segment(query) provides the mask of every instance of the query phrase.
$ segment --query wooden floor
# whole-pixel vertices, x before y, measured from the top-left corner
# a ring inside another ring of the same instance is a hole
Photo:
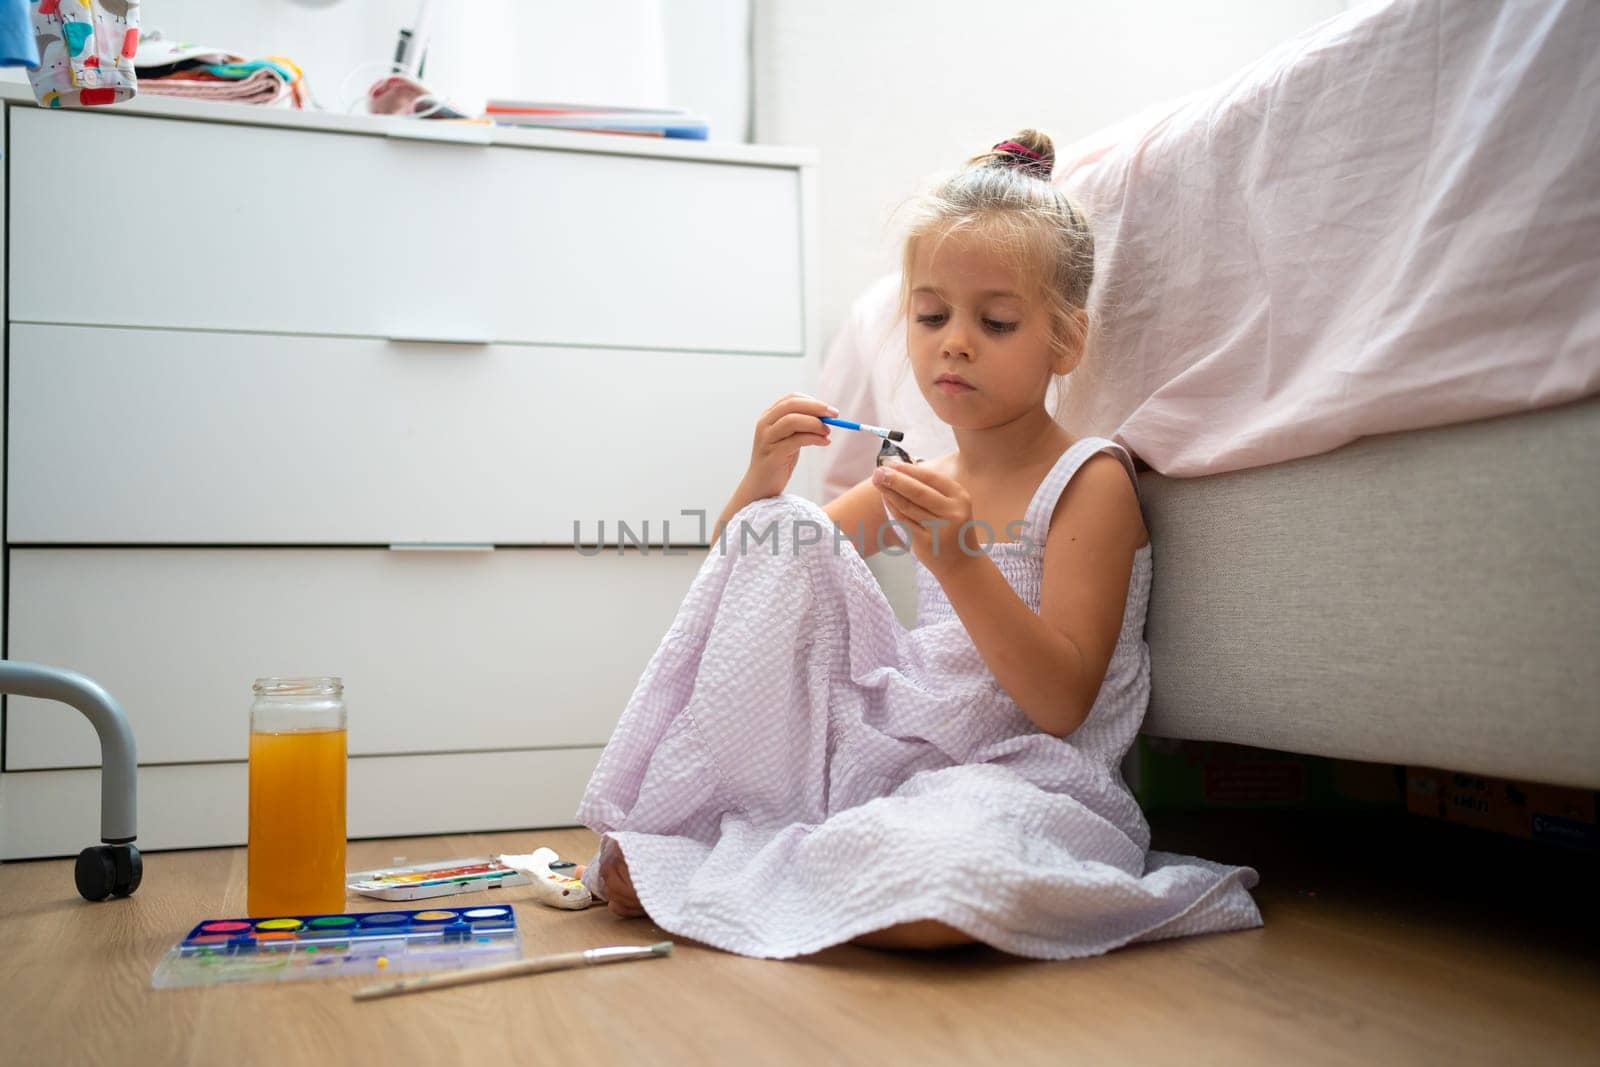
[[[244,913],[245,855],[242,849],[173,852],[146,856],[144,885],[133,898],[90,905],[74,896],[70,860],[0,865],[0,1033],[5,1063],[254,1064],[764,1063],[1464,1063],[1600,1063],[1600,883],[1594,858],[1406,817],[1214,814],[1153,819],[1157,846],[1257,866],[1263,929],[1134,946],[1097,958],[1055,964],[1018,960],[978,947],[928,957],[844,947],[791,963],[746,959],[680,941],[672,958],[508,980],[357,1004],[349,995],[365,978],[172,990],[150,989],[151,969],[172,942],[199,919]],[[352,868],[551,846],[582,859],[595,839],[585,830],[351,842]],[[560,913],[523,900],[517,906],[528,954],[616,943],[645,944],[666,936],[645,920],[620,920],[603,909]]]

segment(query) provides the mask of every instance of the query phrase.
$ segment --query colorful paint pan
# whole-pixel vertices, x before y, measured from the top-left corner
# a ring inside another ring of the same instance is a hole
[[[506,907],[486,907],[469,910],[463,913],[463,917],[468,920],[504,919],[509,915],[510,909]]]
[[[291,931],[274,930],[272,931],[259,932],[255,935],[255,939],[259,941],[292,941],[297,939],[295,933]]]
[[[380,912],[360,915],[359,920],[362,928],[403,927],[409,923],[410,917],[408,913],[398,912]]]
[[[255,927],[259,931],[292,931],[300,929],[304,924],[299,918],[275,918],[258,922]]]
[[[205,934],[230,934],[250,929],[251,924],[245,921],[235,920],[221,920],[202,924],[199,928]]]
[[[228,934],[206,934],[186,939],[185,944],[194,945],[217,944],[225,943],[230,939]]]
[[[427,910],[414,913],[411,920],[416,924],[433,924],[449,922],[457,918],[457,913],[453,911],[439,910]]]
[[[309,926],[314,929],[328,931],[346,928],[356,925],[357,921],[356,917],[348,915],[328,915],[314,918],[310,920]]]

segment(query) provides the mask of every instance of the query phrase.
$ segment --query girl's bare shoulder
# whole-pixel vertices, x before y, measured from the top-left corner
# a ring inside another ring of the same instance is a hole
[[[1052,517],[1052,527],[1062,514],[1076,513],[1076,517],[1065,524],[1072,529],[1080,529],[1090,524],[1117,531],[1115,537],[1130,542],[1134,551],[1150,543],[1135,486],[1120,459],[1103,450],[1086,459],[1077,474],[1069,481],[1057,502]]]

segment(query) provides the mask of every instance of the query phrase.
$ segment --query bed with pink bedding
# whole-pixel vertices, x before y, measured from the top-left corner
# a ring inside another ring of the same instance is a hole
[[[1154,676],[1147,732],[1600,787],[1600,473],[1600,5],[1584,0],[1362,5],[1291,40],[1223,84],[1152,110],[1059,151],[1057,180],[1087,207],[1096,224],[1095,346],[1061,401],[1068,428],[1115,438],[1149,466],[1140,487],[1156,553],[1148,629]],[[894,319],[895,277],[864,293],[827,353],[819,394],[857,419],[904,428],[913,455],[935,455],[954,446],[905,373],[903,325]],[[829,497],[871,472],[870,441],[828,449],[823,490]]]

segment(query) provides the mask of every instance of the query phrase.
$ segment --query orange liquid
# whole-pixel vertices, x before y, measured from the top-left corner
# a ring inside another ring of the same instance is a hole
[[[250,916],[278,916],[315,913],[339,913],[344,910],[345,890],[347,731],[339,730],[273,733],[253,732],[250,740],[247,910]]]

